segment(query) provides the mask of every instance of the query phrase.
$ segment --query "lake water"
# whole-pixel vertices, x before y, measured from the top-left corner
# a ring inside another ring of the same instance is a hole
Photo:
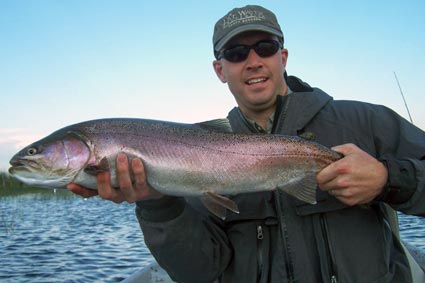
[[[98,198],[91,198],[87,200],[71,195],[55,195],[42,193],[0,198],[0,283],[25,282],[119,282],[151,261],[152,257],[144,244],[143,237],[134,212],[134,205],[126,204],[117,205],[108,201],[103,201]]]
[[[117,205],[111,202],[102,200],[98,198],[91,198],[87,200],[68,194],[39,193],[16,196],[0,197],[0,283],[20,283],[29,282],[34,283],[57,282],[120,282],[139,269],[152,261],[152,257],[144,244],[142,235],[134,211],[134,205],[126,204]],[[402,232],[402,237],[414,245],[419,247],[425,251],[425,218],[401,216],[400,221]]]

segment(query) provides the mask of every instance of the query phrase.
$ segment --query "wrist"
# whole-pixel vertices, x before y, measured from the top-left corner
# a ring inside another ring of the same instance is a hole
[[[380,159],[380,160],[388,170],[388,175],[386,183],[381,192],[376,199],[376,200],[385,202],[391,204],[399,204],[403,203],[407,201],[411,198],[414,193],[416,189],[416,180],[415,169],[413,165],[410,161],[406,160],[401,160],[390,157],[385,157]]]

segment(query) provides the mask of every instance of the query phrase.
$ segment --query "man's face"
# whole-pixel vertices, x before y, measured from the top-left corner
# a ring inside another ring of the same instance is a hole
[[[227,83],[239,106],[244,113],[249,116],[250,113],[256,112],[256,113],[265,111],[270,112],[274,111],[275,104],[277,95],[284,95],[286,92],[286,86],[283,76],[285,70],[288,53],[286,49],[279,49],[274,55],[264,58],[260,57],[252,48],[247,58],[241,62],[230,62],[223,58],[217,61],[214,61],[213,65],[217,75],[222,82]],[[272,39],[277,40],[277,37],[267,33],[261,32],[248,32],[234,37],[225,47],[231,47],[237,45],[252,45],[260,41]]]

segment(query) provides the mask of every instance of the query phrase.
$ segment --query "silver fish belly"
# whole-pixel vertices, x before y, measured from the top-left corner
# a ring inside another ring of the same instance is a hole
[[[53,187],[62,187],[71,181],[95,190],[97,181],[93,175],[97,170],[110,170],[112,184],[117,186],[115,171],[115,157],[120,152],[126,153],[130,158],[141,158],[144,164],[148,183],[155,189],[164,194],[176,196],[198,196],[213,213],[223,218],[226,208],[238,213],[237,206],[225,196],[252,192],[272,190],[278,188],[306,202],[315,203],[316,184],[315,177],[318,171],[340,158],[339,154],[321,145],[296,137],[277,135],[246,135],[230,133],[230,129],[223,132],[223,127],[214,127],[217,121],[194,124],[185,124],[153,120],[116,118],[118,119],[103,119],[84,122],[63,128],[21,150],[12,158],[9,172],[25,183],[36,186]]]

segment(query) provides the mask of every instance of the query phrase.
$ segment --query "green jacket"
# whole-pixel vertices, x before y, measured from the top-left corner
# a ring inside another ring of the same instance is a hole
[[[280,191],[243,194],[232,197],[244,214],[229,214],[226,220],[222,221],[210,215],[201,207],[196,199],[166,197],[158,201],[138,202],[136,211],[147,245],[158,262],[176,282],[212,282],[217,279],[221,282],[405,282],[412,282],[407,260],[397,238],[393,234],[388,223],[388,203],[395,209],[408,214],[425,216],[425,133],[408,122],[386,107],[353,101],[336,101],[319,89],[312,88],[295,77],[288,77],[287,82],[294,93],[279,98],[272,133],[304,136],[329,147],[352,142],[384,163],[390,172],[385,192],[369,205],[348,207],[318,188],[317,192],[318,204],[312,205],[304,203]],[[245,119],[236,107],[229,114],[228,119],[235,133],[248,133],[257,131]]]

